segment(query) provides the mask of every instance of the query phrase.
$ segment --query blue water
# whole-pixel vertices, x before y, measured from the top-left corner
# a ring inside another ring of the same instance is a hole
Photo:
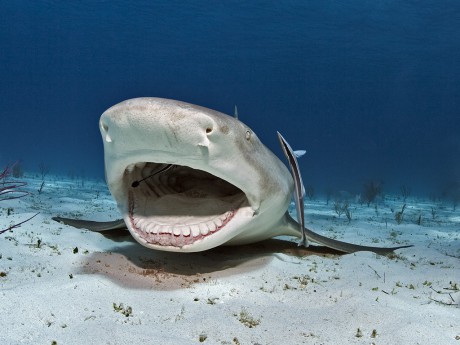
[[[98,124],[99,115],[111,105],[132,97],[151,96],[179,99],[232,114],[234,105],[238,105],[240,119],[251,127],[268,147],[282,157],[276,135],[278,129],[295,149],[307,149],[307,154],[300,162],[306,185],[313,185],[319,194],[328,188],[358,191],[366,180],[382,180],[387,191],[396,190],[403,184],[409,185],[414,193],[437,193],[460,183],[460,1],[384,1],[183,1],[16,1],[0,2],[0,91],[1,107],[0,164],[20,159],[25,170],[37,170],[40,162],[49,166],[50,172],[83,174],[103,178],[103,153]]]

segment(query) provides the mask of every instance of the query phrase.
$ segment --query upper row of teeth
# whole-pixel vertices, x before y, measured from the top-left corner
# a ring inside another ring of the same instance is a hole
[[[226,213],[212,220],[194,224],[161,224],[151,219],[141,218],[136,219],[135,225],[144,232],[152,234],[173,234],[176,236],[191,236],[196,237],[200,235],[204,236],[216,231],[221,228],[224,223],[232,216],[233,212],[228,210]]]

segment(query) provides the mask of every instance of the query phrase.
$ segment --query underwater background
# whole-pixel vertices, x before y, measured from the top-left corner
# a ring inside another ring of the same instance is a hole
[[[307,154],[299,160],[305,184],[313,186],[319,195],[329,189],[359,192],[366,181],[383,181],[385,191],[398,191],[401,185],[408,185],[414,194],[460,193],[460,1],[337,1],[86,1],[0,1],[0,87],[1,107],[0,163],[4,166],[19,159],[25,171],[38,171],[41,164],[49,167],[50,173],[83,176],[100,179],[104,177],[103,150],[98,125],[99,116],[109,107],[128,98],[146,96],[172,98],[211,108],[232,115],[237,104],[240,119],[254,130],[263,143],[284,160],[275,131],[280,131],[294,149],[307,149]]]

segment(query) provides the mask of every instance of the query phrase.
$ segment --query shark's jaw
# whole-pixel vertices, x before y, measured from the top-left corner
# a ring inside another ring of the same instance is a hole
[[[143,162],[128,165],[124,171],[122,184],[128,199],[121,210],[128,228],[137,241],[150,248],[173,251],[191,252],[204,250],[229,241],[233,237],[237,236],[252,219],[254,213],[244,192],[231,183],[205,171],[175,164],[170,166],[164,163]]]

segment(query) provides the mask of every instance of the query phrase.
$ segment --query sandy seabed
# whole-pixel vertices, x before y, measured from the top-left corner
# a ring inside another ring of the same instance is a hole
[[[183,254],[161,252],[141,247],[126,231],[105,235],[77,229],[55,222],[50,218],[55,215],[94,220],[113,220],[121,218],[104,182],[70,180],[62,177],[47,177],[42,192],[37,194],[42,180],[28,176],[24,180],[29,184],[23,188],[34,193],[21,199],[0,201],[0,229],[4,229],[40,212],[36,217],[17,228],[0,235],[0,304],[1,344],[318,344],[460,344],[460,209],[454,210],[449,202],[409,198],[402,223],[397,225],[394,214],[404,205],[401,197],[388,195],[374,207],[351,203],[352,221],[336,214],[332,204],[321,200],[306,201],[307,227],[329,237],[359,244],[386,246],[413,244],[411,248],[397,250],[390,258],[367,252],[343,255],[323,247],[298,248],[293,238],[283,237],[248,246],[218,248],[201,253]]]

